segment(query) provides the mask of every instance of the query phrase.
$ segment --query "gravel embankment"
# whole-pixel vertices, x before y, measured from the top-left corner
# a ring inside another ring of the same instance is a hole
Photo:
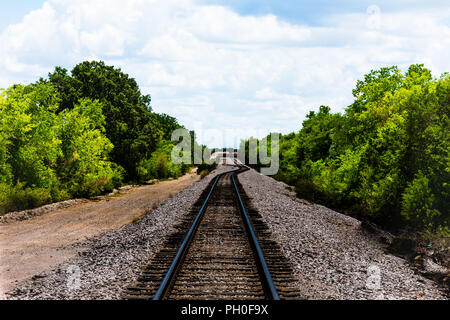
[[[287,189],[287,185],[251,170],[240,175],[239,179],[251,201],[269,227],[275,240],[280,244],[284,253],[294,266],[294,270],[302,296],[308,299],[447,299],[443,290],[434,282],[414,273],[407,261],[384,252],[378,236],[369,233],[361,227],[361,222],[355,219],[341,214],[322,206],[308,203],[295,197],[295,193]]]
[[[158,252],[167,235],[173,231],[173,227],[176,223],[192,206],[211,180],[218,173],[230,170],[230,167],[220,167],[204,179],[192,185],[163,203],[159,207],[147,214],[139,221],[105,233],[75,246],[88,249],[79,252],[78,256],[17,285],[15,289],[7,294],[7,299],[95,299],[99,300],[108,299],[120,299],[122,293],[126,286],[134,282],[139,274],[142,267],[146,265],[154,254]],[[76,275],[79,270],[80,282],[76,281]]]
[[[49,213],[59,209],[66,208],[82,203],[89,201],[85,199],[72,199],[56,203],[45,205],[38,208],[28,210],[24,210],[15,212],[10,212],[1,216],[0,217],[0,225],[3,224],[19,221],[23,221]]]
[[[0,225],[18,221],[23,221],[38,217],[48,213],[53,212],[60,209],[67,208],[94,200],[98,201],[103,200],[120,192],[125,192],[130,190],[134,187],[138,187],[139,186],[129,185],[127,186],[123,186],[118,189],[114,189],[110,194],[93,197],[89,199],[71,199],[59,202],[48,204],[37,208],[13,212],[9,212],[0,216]]]

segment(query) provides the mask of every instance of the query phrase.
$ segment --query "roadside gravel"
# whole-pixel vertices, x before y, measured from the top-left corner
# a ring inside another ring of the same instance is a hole
[[[325,207],[296,198],[295,192],[289,190],[287,185],[251,170],[239,175],[239,179],[253,205],[259,212],[271,231],[274,238],[281,246],[284,253],[293,264],[298,287],[302,296],[308,299],[433,299],[447,299],[443,290],[434,282],[414,273],[406,260],[385,253],[379,240],[379,235],[367,232],[361,226],[361,222],[355,219],[336,212]]]
[[[74,300],[109,300],[120,299],[124,288],[136,280],[142,267],[158,252],[167,235],[172,232],[177,222],[192,206],[211,180],[218,173],[230,170],[230,167],[220,167],[202,180],[194,184],[162,203],[159,207],[145,215],[138,221],[115,230],[110,231],[73,246],[81,249],[77,256],[16,285],[15,289],[5,294],[7,299],[44,300],[49,299]],[[80,281],[76,281],[78,274]]]

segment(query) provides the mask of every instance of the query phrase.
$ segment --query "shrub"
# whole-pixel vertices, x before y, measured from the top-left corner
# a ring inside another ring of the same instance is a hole
[[[41,206],[52,202],[52,197],[50,191],[46,189],[42,188],[23,188],[23,183],[19,183],[13,187],[8,187],[4,186],[0,188],[0,213],[3,214],[9,212],[29,209]]]
[[[174,145],[168,141],[161,141],[158,145],[157,149],[152,155],[150,159],[146,159],[139,162],[137,169],[138,181],[141,183],[153,179],[163,179],[171,177],[177,178],[186,172],[189,168],[189,166],[182,164],[178,165],[170,160],[170,156],[172,149]]]
[[[408,186],[402,196],[403,200],[401,214],[416,227],[424,227],[430,230],[435,224],[436,218],[440,217],[440,212],[433,207],[435,197],[429,186],[429,181],[427,177],[423,175],[421,171],[420,171],[412,182],[408,184]]]
[[[299,197],[307,200],[316,201],[320,200],[320,196],[316,190],[316,188],[314,184],[311,180],[307,179],[301,179],[297,181],[296,188],[295,187],[296,192]]]
[[[199,173],[199,174],[201,178],[202,179],[204,179],[210,172],[208,170],[204,170]]]
[[[157,178],[161,179],[166,178],[168,178],[169,174],[169,165],[168,160],[166,155],[162,153],[157,156],[155,167]]]
[[[9,194],[9,186],[8,186],[5,184],[0,184],[0,215],[6,213],[8,209],[7,208],[9,200],[8,198]]]
[[[215,161],[213,164],[209,164],[203,163],[197,167],[197,172],[200,176],[203,171],[207,171],[208,173],[208,174],[216,169],[218,165],[217,164]]]

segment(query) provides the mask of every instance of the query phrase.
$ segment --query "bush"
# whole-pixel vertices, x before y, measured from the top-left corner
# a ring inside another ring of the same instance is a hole
[[[403,200],[401,214],[416,227],[430,229],[435,225],[436,219],[440,216],[440,212],[434,208],[434,197],[429,186],[429,179],[420,172],[416,176],[416,177],[408,186],[402,196]]]
[[[321,199],[320,195],[316,190],[316,188],[313,182],[307,179],[300,179],[297,183],[295,188],[297,195],[301,198],[308,200],[314,201],[318,201]]]
[[[4,186],[0,188],[0,213],[3,214],[8,212],[15,211],[30,209],[41,206],[47,204],[52,203],[52,197],[50,191],[46,189],[42,188],[34,188],[36,189],[28,188],[23,189],[23,184],[19,183],[17,185],[11,188]]]
[[[211,172],[207,170],[204,170],[199,173],[199,174],[201,178],[202,179],[203,179]]]
[[[55,186],[50,191],[50,192],[52,199],[53,202],[58,202],[67,200],[72,198],[72,196],[68,191],[68,190],[60,188]]]
[[[197,167],[197,174],[201,175],[203,173],[201,172],[207,171],[208,173],[208,174],[216,169],[218,165],[215,161],[213,164],[209,164],[203,163]]]
[[[174,145],[168,141],[161,141],[158,146],[157,150],[152,154],[151,158],[140,161],[137,167],[138,182],[142,183],[149,180],[154,179],[178,178],[188,170],[189,166],[182,164],[178,165],[170,160],[170,156],[172,149]]]
[[[16,199],[12,198],[18,208],[22,209],[26,209],[38,207],[52,202],[52,197],[49,190],[42,188],[38,188],[34,189],[30,188],[25,188],[24,195],[22,199],[20,197]]]
[[[8,199],[9,193],[9,186],[8,186],[5,184],[0,184],[0,215],[4,214],[4,213],[8,212],[8,203],[9,197]]]
[[[155,163],[156,176],[159,180],[160,179],[168,178],[169,174],[169,165],[167,157],[165,154],[160,154],[157,156],[156,165]]]

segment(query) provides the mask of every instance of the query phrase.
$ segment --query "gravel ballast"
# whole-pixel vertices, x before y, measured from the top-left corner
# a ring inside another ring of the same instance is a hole
[[[380,236],[366,231],[358,220],[331,210],[325,207],[296,198],[295,192],[289,190],[288,186],[269,177],[260,175],[254,169],[239,175],[239,180],[251,201],[253,207],[257,209],[268,226],[275,240],[282,248],[283,252],[293,265],[298,287],[302,296],[308,299],[420,299],[447,299],[443,289],[434,282],[415,273],[406,260],[385,253],[379,240]]]
[[[78,256],[39,274],[17,285],[15,289],[6,294],[7,299],[44,300],[50,299],[65,300],[111,300],[120,299],[127,286],[134,282],[139,275],[141,270],[159,250],[167,235],[173,231],[173,227],[182,216],[187,213],[211,180],[219,173],[231,169],[228,167],[220,167],[199,182],[194,184],[162,203],[159,207],[145,215],[137,222],[126,225],[121,228],[107,232],[76,245],[81,248],[88,248],[79,252]]]
[[[284,254],[294,267],[294,274],[301,296],[307,299],[447,299],[443,290],[434,282],[414,273],[407,261],[384,252],[378,236],[365,231],[358,220],[341,214],[320,205],[312,204],[296,198],[294,192],[288,190],[286,185],[251,170],[239,175],[239,180],[251,200],[252,206],[258,210]],[[174,231],[174,226],[190,209],[210,182],[218,173],[231,170],[233,168],[220,166],[216,171],[169,199],[134,223],[112,231],[107,232],[77,245],[83,249],[76,257],[18,284],[15,289],[7,294],[7,299],[82,299],[113,300],[121,298],[128,285],[135,282],[142,269],[160,249],[167,236]]]

